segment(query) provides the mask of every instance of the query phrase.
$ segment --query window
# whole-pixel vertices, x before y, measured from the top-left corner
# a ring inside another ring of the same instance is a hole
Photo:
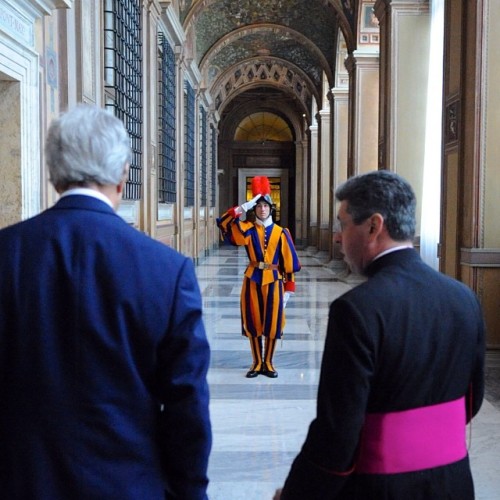
[[[208,161],[207,152],[207,113],[203,106],[200,106],[200,140],[200,188],[201,206],[205,207],[207,204],[207,159]]]
[[[257,112],[249,115],[240,122],[236,130],[234,137],[234,141],[254,141],[263,143],[269,141],[293,141],[293,135],[289,126],[284,119],[274,113],[266,112]]]
[[[158,183],[158,201],[161,203],[175,203],[176,199],[177,186],[176,181],[176,82],[175,59],[174,51],[162,33],[159,33],[159,51],[158,55],[159,87],[158,138],[159,150]]]
[[[217,175],[217,133],[214,125],[211,125],[211,207],[215,207],[216,203],[216,197]]]
[[[185,207],[194,206],[195,184],[195,160],[194,156],[195,150],[194,140],[195,138],[195,98],[194,91],[189,82],[185,82],[185,101],[184,105],[185,121],[185,153],[184,157],[185,165]]]
[[[141,9],[139,0],[104,0],[104,68],[106,107],[113,111],[116,116],[122,120],[129,134],[131,141],[132,156],[129,173],[129,178],[125,186],[124,199],[136,200],[141,198],[142,178],[142,54],[141,31]]]

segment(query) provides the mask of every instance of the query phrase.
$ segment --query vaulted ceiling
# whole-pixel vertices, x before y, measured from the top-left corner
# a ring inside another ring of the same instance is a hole
[[[188,40],[188,56],[196,62],[201,72],[203,85],[212,95],[217,111],[222,112],[235,97],[248,91],[269,87],[279,91],[297,104],[301,112],[309,112],[313,98],[320,102],[324,78],[333,86],[336,69],[339,37],[349,50],[355,49],[356,27],[360,0],[179,0],[179,16]]]

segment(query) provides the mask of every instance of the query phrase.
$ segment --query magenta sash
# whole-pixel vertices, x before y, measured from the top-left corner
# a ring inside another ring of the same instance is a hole
[[[467,456],[466,439],[465,397],[453,401],[405,411],[382,414],[367,414],[361,438],[359,457],[355,472],[371,474],[391,474],[421,470],[446,465],[463,459]]]

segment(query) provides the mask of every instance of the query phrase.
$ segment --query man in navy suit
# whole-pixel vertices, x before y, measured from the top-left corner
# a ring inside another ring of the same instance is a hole
[[[208,458],[211,447],[207,374],[210,352],[202,320],[201,296],[191,260],[136,230],[115,214],[127,178],[130,155],[129,138],[122,123],[109,112],[93,106],[79,105],[50,124],[45,153],[51,181],[61,197],[55,206],[30,219],[0,231],[0,493],[1,498],[57,500],[78,499],[154,500],[167,498],[206,499]]]
[[[397,174],[386,171],[376,171],[350,179],[337,190],[339,231],[336,237],[352,270],[366,275],[368,279],[333,302],[331,306],[318,392],[317,415],[311,424],[303,447],[293,464],[282,491],[276,492],[275,499],[288,500],[371,499],[439,500],[447,498],[457,500],[474,500],[474,490],[467,450],[466,425],[479,410],[483,398],[485,337],[482,313],[477,298],[469,288],[427,266],[412,247],[415,230],[415,196],[409,184]]]

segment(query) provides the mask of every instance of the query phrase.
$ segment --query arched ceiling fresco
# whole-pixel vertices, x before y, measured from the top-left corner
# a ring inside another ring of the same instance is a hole
[[[330,74],[330,66],[323,54],[306,38],[299,33],[286,28],[278,27],[274,25],[263,25],[258,28],[244,28],[233,33],[228,39],[228,43],[221,42],[215,49],[208,52],[201,65],[202,69],[208,69],[208,77],[207,86],[211,85],[216,78],[228,68],[236,66],[242,61],[258,58],[263,58],[269,55],[288,61],[308,75],[316,88],[320,88],[323,68]]]
[[[272,87],[289,93],[291,99],[298,98],[304,107],[309,107],[311,98],[319,99],[322,93],[322,82],[324,75],[332,86],[334,80],[339,30],[341,31],[348,47],[352,50],[356,31],[354,21],[359,1],[345,0],[179,0],[179,17],[190,43],[190,57],[196,62],[202,74],[203,86],[208,89],[221,109],[233,98],[247,88]],[[267,67],[266,71],[259,71],[260,66]]]

